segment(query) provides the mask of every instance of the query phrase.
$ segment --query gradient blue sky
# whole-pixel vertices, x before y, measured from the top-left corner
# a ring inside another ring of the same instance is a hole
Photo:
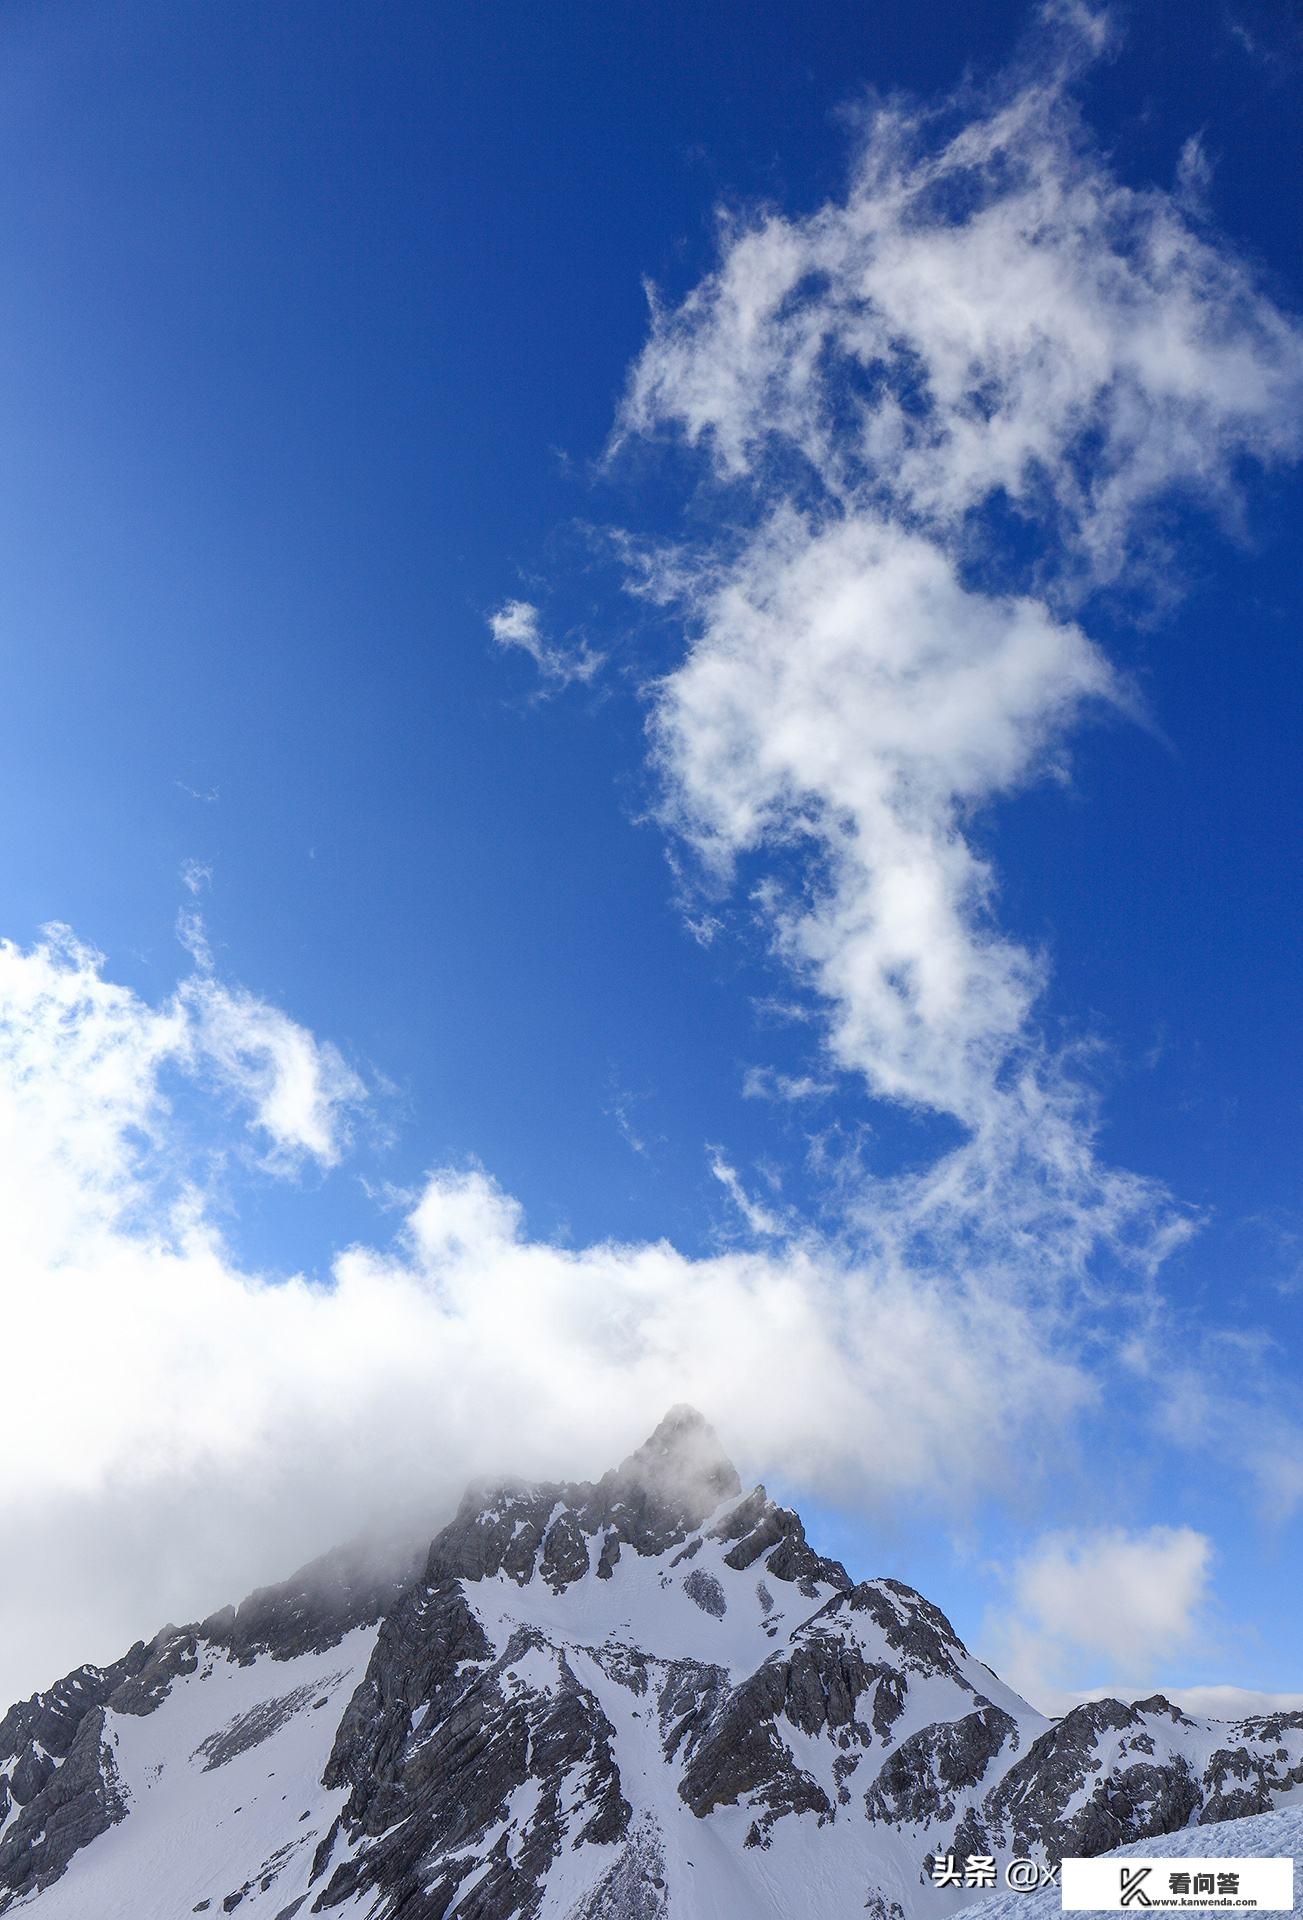
[[[1024,6],[952,4],[438,5],[15,2],[0,16],[0,659],[0,933],[26,948],[55,920],[104,953],[106,976],[158,1005],[190,970],[177,912],[200,907],[216,969],[334,1043],[372,1091],[340,1164],[285,1180],[231,1160],[212,1203],[235,1258],[251,1270],[324,1274],[341,1246],[393,1231],[378,1196],[472,1159],[523,1205],[533,1238],[570,1245],[667,1240],[693,1258],[746,1241],[746,1223],[710,1166],[717,1149],[750,1191],[824,1226],[835,1212],[827,1154],[856,1142],[879,1172],[925,1164],[958,1137],[954,1120],[873,1099],[850,1072],[809,1103],[743,1097],[748,1069],[828,1079],[821,1024],[765,1010],[801,996],[740,890],[708,946],[686,928],[646,765],[648,684],[682,657],[682,631],[626,595],[605,528],[658,538],[727,514],[684,459],[638,447],[606,466],[600,458],[648,324],[644,279],[675,303],[712,267],[719,204],[806,213],[842,188],[851,107],[871,89],[935,98],[1011,57],[1030,18]],[[1057,1046],[1090,1040],[1104,1160],[1162,1182],[1203,1224],[1162,1270],[1170,1361],[1250,1423],[1298,1372],[1303,1324],[1303,1212],[1299,1212],[1298,479],[1278,469],[1247,480],[1238,530],[1177,511],[1161,568],[1171,596],[1099,596],[1081,620],[1133,684],[1141,721],[1101,715],[1073,732],[1070,775],[981,811],[972,833],[999,873],[999,925],[1052,964],[1037,1023]],[[1108,1379],[1098,1406],[986,1506],[936,1488],[863,1506],[794,1474],[790,1492],[848,1562],[919,1583],[982,1651],[1006,1630],[1010,1566],[1054,1530],[1194,1529],[1214,1555],[1157,1681],[1303,1690],[1299,1517],[1255,1490],[1216,1432],[1206,1448],[1145,1415],[1154,1382]],[[1297,14],[1285,4],[1160,0],[1120,14],[1121,42],[1077,83],[1084,116],[1124,184],[1169,188],[1192,135],[1207,161],[1200,222],[1249,262],[1271,301],[1297,308],[1303,199]],[[525,654],[492,646],[487,617],[515,597],[605,656],[593,678],[549,689]],[[1109,1684],[1109,1655],[1075,1642],[1053,1683]],[[176,1091],[178,1123],[214,1152],[227,1117]],[[194,898],[180,878],[188,861],[209,871]]]

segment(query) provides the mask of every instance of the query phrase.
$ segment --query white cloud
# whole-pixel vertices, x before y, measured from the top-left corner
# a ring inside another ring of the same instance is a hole
[[[735,1169],[727,1161],[718,1147],[709,1150],[709,1164],[712,1175],[721,1184],[752,1235],[761,1238],[781,1238],[787,1231],[787,1224],[777,1215],[757,1201],[748,1193]]]
[[[521,649],[533,660],[546,681],[561,686],[575,681],[585,683],[590,682],[602,665],[604,656],[581,640],[573,644],[563,644],[549,639],[544,632],[539,610],[533,603],[513,598],[489,615],[488,624],[492,638],[499,647]]]
[[[1270,461],[1298,450],[1303,362],[1298,334],[1227,248],[1192,230],[1170,195],[1122,186],[1088,143],[1066,88],[1072,72],[1055,49],[956,125],[957,102],[926,110],[887,104],[869,118],[845,196],[796,221],[770,211],[725,227],[719,267],[675,310],[655,309],[652,338],[634,370],[621,421],[622,435],[673,427],[709,449],[723,473],[774,484],[775,462],[796,454],[829,497],[855,513],[871,506],[954,541],[971,513],[1000,492],[1058,542],[1053,571],[1113,577],[1147,531],[1142,510],[1172,488],[1225,501],[1242,455]]]
[[[1212,1544],[1206,1535],[1188,1527],[1155,1526],[1138,1532],[1116,1527],[1091,1531],[1055,1531],[1042,1536],[1013,1568],[1010,1609],[985,1627],[993,1662],[1004,1677],[1044,1709],[1057,1712],[1070,1702],[1104,1689],[1134,1691],[1182,1653],[1201,1634],[1213,1560]]]
[[[978,1120],[1009,1048],[1023,1031],[1041,976],[1035,959],[999,937],[991,918],[992,873],[962,836],[965,809],[1023,783],[1041,768],[1083,703],[1112,697],[1111,670],[1078,629],[1058,623],[1033,601],[979,596],[964,589],[947,557],[932,543],[865,515],[817,528],[789,510],[769,519],[723,579],[699,594],[693,609],[701,631],[686,660],[663,684],[654,719],[656,752],[667,790],[666,815],[715,870],[725,872],[738,855],[766,844],[810,849],[818,883],[794,898],[775,889],[765,896],[780,949],[831,1007],[830,1047],[838,1065],[864,1073],[877,1093]]]
[[[564,1248],[529,1238],[519,1206],[480,1170],[437,1170],[407,1202],[396,1242],[342,1252],[325,1283],[296,1276],[275,1284],[236,1265],[211,1220],[198,1174],[204,1158],[184,1159],[165,1095],[168,1076],[182,1070],[240,1093],[252,1124],[282,1146],[329,1159],[338,1148],[335,1072],[322,1048],[278,1011],[201,975],[158,1011],[104,979],[97,957],[65,936],[28,952],[0,946],[0,1293],[10,1350],[25,1357],[6,1377],[6,1446],[0,1458],[0,1530],[7,1574],[0,1595],[0,1695],[28,1689],[84,1657],[106,1659],[166,1617],[193,1617],[394,1508],[429,1532],[471,1470],[600,1471],[684,1395],[709,1409],[743,1462],[864,1499],[987,1491],[1015,1470],[1036,1431],[1056,1425],[1089,1391],[1071,1361],[1056,1356],[1029,1315],[975,1288],[960,1296],[854,1262],[811,1235],[769,1252],[734,1250],[694,1261],[665,1243]],[[220,1101],[211,1118],[219,1145],[231,1116]]]
[[[741,1091],[744,1098],[798,1102],[825,1098],[835,1091],[834,1083],[808,1074],[788,1075],[766,1067],[752,1066],[744,1074]]]
[[[183,984],[176,998],[187,1019],[192,1055],[253,1110],[255,1124],[268,1137],[270,1156],[291,1166],[306,1156],[323,1166],[335,1165],[349,1138],[349,1114],[366,1097],[363,1084],[334,1047],[319,1040],[281,1011],[241,989],[226,986],[202,972]]]
[[[1173,194],[1124,186],[1086,137],[1068,87],[1109,36],[1105,15],[1059,4],[1010,79],[923,110],[894,101],[867,115],[844,194],[800,219],[770,209],[722,220],[718,266],[674,308],[654,300],[650,339],[632,371],[614,442],[669,433],[700,449],[725,490],[717,537],[632,553],[631,588],[678,611],[688,640],[683,658],[654,688],[651,730],[665,826],[697,858],[706,896],[730,886],[740,867],[775,949],[822,1008],[829,1059],[882,1098],[958,1120],[963,1144],[909,1180],[865,1182],[855,1214],[884,1257],[939,1272],[979,1254],[1011,1282],[1044,1297],[1106,1246],[1149,1276],[1193,1224],[1157,1186],[1098,1163],[1095,1107],[1071,1053],[1052,1053],[1037,1023],[1048,960],[1000,931],[996,872],[982,848],[986,810],[1032,782],[1067,778],[1069,739],[1087,716],[1134,710],[1125,681],[1080,623],[1097,590],[1173,574],[1163,518],[1182,497],[1234,516],[1243,467],[1293,455],[1303,432],[1303,338],[1229,248],[1189,222]]]

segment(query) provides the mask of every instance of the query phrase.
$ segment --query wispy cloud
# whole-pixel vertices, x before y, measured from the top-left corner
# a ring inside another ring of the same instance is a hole
[[[641,1158],[651,1160],[651,1151],[645,1130],[635,1124],[634,1114],[637,1107],[647,1096],[639,1095],[615,1085],[612,1091],[610,1103],[604,1110],[613,1121],[619,1133],[633,1152]]]
[[[491,637],[500,648],[522,650],[532,659],[546,682],[558,688],[572,682],[589,683],[603,664],[604,655],[592,649],[585,641],[563,642],[550,639],[545,633],[539,610],[533,603],[512,598],[488,616]]]
[[[780,1217],[749,1194],[736,1170],[727,1160],[718,1146],[708,1149],[708,1162],[711,1174],[722,1186],[751,1234],[757,1238],[768,1239],[784,1237],[790,1228]]]
[[[796,1102],[825,1099],[836,1090],[833,1082],[807,1074],[788,1075],[767,1067],[753,1066],[747,1069],[743,1077],[742,1092],[744,1098]]]
[[[307,1159],[325,1167],[336,1165],[350,1139],[350,1117],[365,1098],[365,1086],[334,1046],[322,1041],[281,1011],[254,995],[200,972],[180,986],[175,1002],[185,1017],[189,1061],[194,1071],[208,1071],[247,1108],[267,1143],[266,1158],[282,1170],[291,1170]]]
[[[1087,46],[1068,34],[1045,43],[976,113],[954,100],[919,109],[893,102],[869,113],[846,194],[802,221],[771,212],[725,226],[719,267],[676,309],[656,308],[651,341],[635,368],[620,423],[622,437],[672,427],[708,451],[723,475],[763,484],[766,499],[799,497],[919,528],[952,552],[970,553],[984,531],[966,518],[999,495],[1041,531],[1055,595],[1115,577],[1144,556],[1147,510],[1172,489],[1226,505],[1245,454],[1267,462],[1298,450],[1301,356],[1298,333],[1228,248],[1191,229],[1170,195],[1122,186],[1087,140],[1068,88]]]
[[[1144,1283],[1193,1224],[1156,1184],[1100,1163],[1096,1103],[1074,1056],[1048,1047],[1037,1018],[1049,960],[1001,932],[997,873],[972,828],[988,809],[1029,784],[1069,779],[1071,736],[1090,718],[1115,721],[1136,711],[1124,678],[1082,622],[1094,594],[1151,583],[1165,519],[1178,498],[1234,518],[1245,461],[1268,464],[1297,452],[1303,427],[1303,342],[1231,250],[1189,222],[1173,194],[1123,186],[1083,130],[1070,89],[1110,33],[1104,15],[1080,5],[1045,9],[1039,36],[1005,80],[923,108],[894,100],[866,111],[845,193],[801,219],[768,208],[721,221],[719,264],[676,308],[654,301],[650,339],[632,372],[613,445],[669,434],[700,450],[728,503],[716,538],[636,549],[630,587],[680,613],[685,656],[655,687],[651,727],[663,825],[696,860],[707,898],[730,886],[740,862],[778,954],[822,1010],[830,1059],[881,1099],[958,1121],[964,1143],[908,1180],[865,1182],[858,1216],[884,1259],[951,1273],[983,1260],[1004,1284],[1037,1292],[1080,1278],[1101,1247],[1129,1262]]]
[[[176,937],[197,968],[206,973],[213,971],[214,959],[204,916],[198,909],[184,907],[178,911],[176,922]]]

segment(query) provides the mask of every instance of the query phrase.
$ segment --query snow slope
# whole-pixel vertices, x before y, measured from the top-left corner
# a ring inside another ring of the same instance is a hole
[[[1303,1799],[1296,1788],[1288,1803],[1273,1811],[1209,1826],[1187,1828],[1129,1844],[1101,1857],[1121,1859],[1139,1857],[1258,1858],[1289,1857],[1294,1859],[1294,1914],[1303,1913]],[[987,1898],[969,1909],[968,1920],[1056,1920],[1062,1911],[1059,1891],[1045,1888],[1033,1894],[1010,1893]],[[1202,1913],[1224,1920],[1226,1909],[1183,1909],[1186,1914]]]
[[[166,1699],[148,1716],[108,1712],[103,1737],[128,1815],[77,1855],[67,1872],[44,1891],[16,1902],[15,1912],[37,1907],[40,1920],[175,1920],[196,1911],[222,1912],[223,1899],[248,1886],[242,1910],[266,1916],[279,1912],[306,1891],[313,1851],[334,1818],[341,1795],[326,1793],[320,1782],[340,1712],[366,1666],[376,1630],[360,1628],[329,1651],[279,1663],[234,1664],[221,1649],[208,1648],[197,1671],[174,1682]]]

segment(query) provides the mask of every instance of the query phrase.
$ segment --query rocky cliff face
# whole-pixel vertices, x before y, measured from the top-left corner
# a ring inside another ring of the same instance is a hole
[[[1303,1778],[1303,1714],[1228,1723],[1192,1721],[1163,1699],[1094,1702],[1050,1723],[970,1655],[935,1606],[891,1578],[859,1583],[809,1545],[797,1515],[742,1485],[700,1416],[677,1408],[642,1448],[596,1484],[480,1487],[414,1563],[378,1572],[361,1555],[339,1552],[195,1627],[168,1628],[109,1669],[84,1668],[0,1720],[0,1914],[31,1905],[41,1920],[172,1920],[207,1912],[284,1920],[307,1913],[409,1920],[749,1920],[751,1915],[928,1916],[971,1897],[932,1885],[927,1866],[937,1852],[1055,1860],[1195,1824],[1263,1811]]]

